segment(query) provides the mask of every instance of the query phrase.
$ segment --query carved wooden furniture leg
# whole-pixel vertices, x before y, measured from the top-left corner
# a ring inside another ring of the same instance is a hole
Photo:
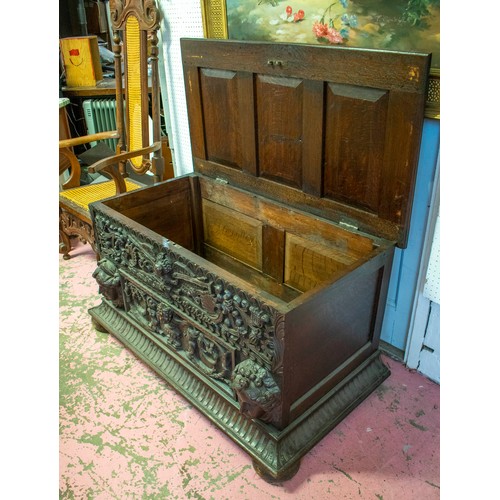
[[[61,229],[59,231],[59,240],[60,238],[59,247],[59,253],[63,253],[63,259],[66,260],[70,259],[72,257],[68,254],[71,250],[71,244],[69,236]]]
[[[67,260],[72,257],[69,254],[71,248],[70,237],[78,237],[81,242],[85,244],[89,243],[99,260],[97,248],[95,242],[94,230],[91,222],[84,221],[70,213],[62,210],[60,210],[59,220],[60,228],[60,238],[62,242],[60,245],[60,253],[64,254],[63,258]]]

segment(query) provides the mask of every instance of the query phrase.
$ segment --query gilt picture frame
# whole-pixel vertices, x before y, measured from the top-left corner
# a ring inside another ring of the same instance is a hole
[[[204,32],[204,36],[209,38],[296,43],[307,43],[402,51],[420,51],[433,53],[426,102],[425,117],[436,119],[440,119],[440,50],[439,0],[358,0],[354,2],[345,0],[201,0]]]

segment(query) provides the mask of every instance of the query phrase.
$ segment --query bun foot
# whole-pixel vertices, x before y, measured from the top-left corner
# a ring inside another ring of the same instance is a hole
[[[71,250],[71,246],[68,238],[67,243],[63,242],[62,241],[59,245],[59,253],[63,254],[63,259],[66,260],[70,259],[72,257],[68,254]]]
[[[270,470],[263,466],[254,459],[252,462],[254,469],[259,476],[268,483],[273,484],[279,484],[289,480],[297,473],[300,467],[300,460],[298,460],[288,467],[282,470],[278,475],[274,475]]]
[[[109,333],[109,331],[105,328],[98,322],[93,318],[92,319],[92,323],[95,329],[98,331],[102,333]]]

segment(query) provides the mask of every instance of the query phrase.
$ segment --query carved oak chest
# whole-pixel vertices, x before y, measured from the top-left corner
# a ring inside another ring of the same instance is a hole
[[[181,42],[194,165],[194,173],[91,205],[100,259],[95,275],[104,300],[90,312],[96,325],[112,333],[252,456],[255,469],[268,480],[285,480],[297,471],[301,457],[378,386],[390,373],[379,357],[378,347],[394,247],[406,245],[421,134],[429,55],[288,44],[185,39]]]

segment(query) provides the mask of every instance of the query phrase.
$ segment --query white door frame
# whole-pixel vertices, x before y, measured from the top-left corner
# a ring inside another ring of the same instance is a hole
[[[410,370],[418,368],[420,353],[423,347],[430,307],[430,301],[423,293],[436,222],[439,211],[440,199],[440,156],[438,151],[435,178],[430,203],[430,208],[423,248],[417,283],[417,287],[410,320],[409,332],[405,352],[405,357],[404,361]]]

